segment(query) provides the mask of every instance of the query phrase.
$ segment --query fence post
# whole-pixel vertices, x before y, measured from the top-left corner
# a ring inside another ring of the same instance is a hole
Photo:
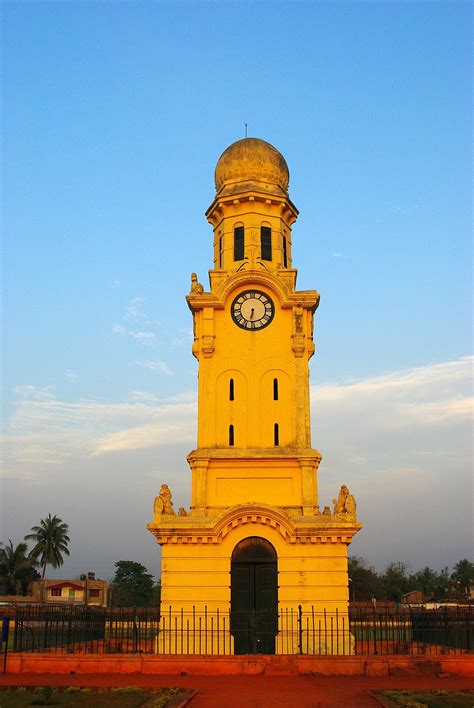
[[[301,604],[299,605],[298,606],[298,624],[299,642],[298,646],[299,652],[301,655],[303,652],[303,629],[302,612],[302,608]]]
[[[376,599],[374,598],[372,599],[373,611],[373,629],[374,651],[374,655],[378,655],[377,644],[377,629],[376,618],[377,620],[376,613]]]
[[[465,611],[466,635],[466,644],[465,649],[468,651],[472,650],[471,649],[471,605],[469,604],[467,614]],[[462,642],[461,644],[461,650],[462,648]]]
[[[3,617],[2,622],[1,636],[0,647],[5,643],[4,659],[3,664],[3,673],[6,673],[6,668],[8,651],[9,629],[10,618],[9,616]]]

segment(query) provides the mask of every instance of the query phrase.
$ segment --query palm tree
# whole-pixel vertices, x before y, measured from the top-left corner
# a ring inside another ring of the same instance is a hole
[[[49,563],[54,568],[60,567],[63,563],[63,554],[69,556],[68,543],[71,541],[68,535],[68,525],[55,515],[52,517],[50,513],[45,519],[41,519],[39,526],[32,527],[31,532],[25,536],[25,540],[33,540],[36,544],[30,553],[32,557],[39,560],[39,564],[43,568],[42,577],[44,580],[46,567]]]
[[[20,543],[14,548],[11,540],[9,540],[9,545],[0,544],[0,579],[3,583],[6,594],[19,594],[26,592],[26,588],[29,582],[39,576],[35,569],[37,562],[32,558],[27,555],[27,543]]]

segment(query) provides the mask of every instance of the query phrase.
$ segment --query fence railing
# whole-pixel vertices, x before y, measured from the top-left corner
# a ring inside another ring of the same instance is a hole
[[[298,607],[281,609],[276,612],[231,612],[206,608],[176,611],[171,608],[127,608],[109,609],[72,606],[25,606],[17,609],[11,650],[15,652],[84,653],[213,654],[286,654],[347,655],[433,654],[470,653],[474,646],[474,613],[470,607],[445,608],[437,610],[407,609],[393,611],[363,608],[346,612],[336,612]]]

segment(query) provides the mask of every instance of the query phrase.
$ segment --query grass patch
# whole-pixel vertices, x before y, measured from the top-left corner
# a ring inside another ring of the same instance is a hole
[[[114,706],[125,708],[136,708],[143,706],[149,708],[164,708],[178,705],[192,691],[188,689],[166,688],[152,692],[136,687],[128,687],[105,690],[82,689],[78,687],[72,687],[64,689],[53,689],[50,685],[33,689],[23,687],[12,689],[0,690],[0,708],[22,708],[28,706],[86,706],[90,708]]]
[[[456,691],[438,690],[436,691],[386,690],[375,693],[386,701],[387,706],[405,706],[408,708],[470,708],[474,705],[474,692],[470,691]]]

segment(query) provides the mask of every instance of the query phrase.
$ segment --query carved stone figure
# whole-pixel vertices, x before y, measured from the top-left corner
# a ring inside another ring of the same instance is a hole
[[[191,275],[191,293],[199,294],[199,295],[203,294],[204,290],[204,288],[202,284],[198,282],[197,274],[193,272]]]
[[[325,506],[322,513],[324,515],[331,515],[331,511],[329,506]]]
[[[173,508],[172,499],[172,495],[167,484],[162,484],[160,490],[160,494],[155,498],[154,505],[154,516],[158,517],[162,515],[167,515],[176,516],[175,512]]]
[[[189,516],[188,515],[188,513],[184,507],[179,507],[178,514],[178,516],[183,517]]]
[[[341,520],[348,521],[356,521],[356,505],[355,498],[350,493],[346,485],[342,485],[337,499],[333,499],[334,509],[334,515]]]
[[[294,310],[295,332],[299,334],[303,333],[303,310],[300,303],[299,302],[297,306]]]

